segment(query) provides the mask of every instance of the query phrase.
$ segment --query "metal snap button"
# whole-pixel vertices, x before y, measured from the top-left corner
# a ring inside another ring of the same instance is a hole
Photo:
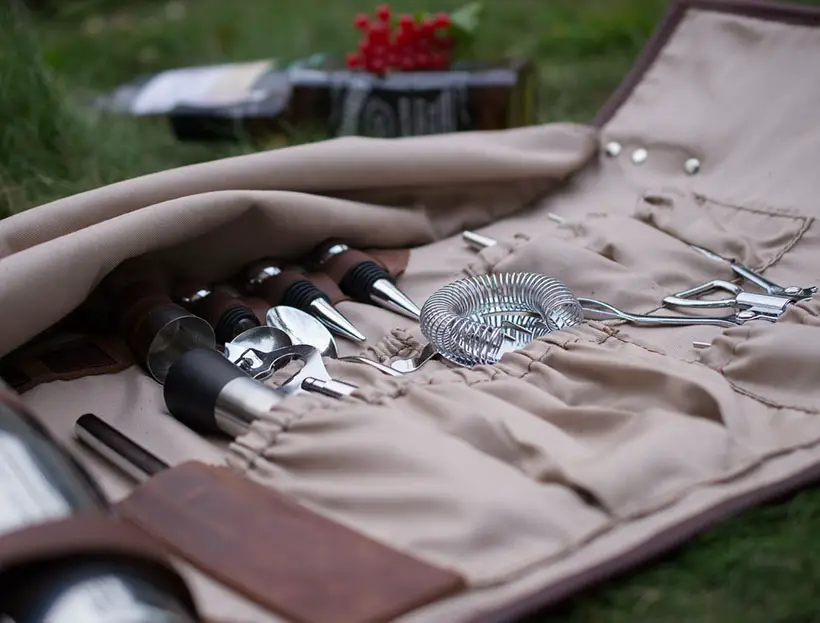
[[[645,162],[648,157],[648,153],[646,149],[642,148],[637,148],[632,152],[631,157],[632,162],[637,165]]]
[[[685,172],[689,175],[693,175],[699,172],[701,165],[700,161],[696,158],[690,158],[685,161],[684,166]]]
[[[605,152],[607,156],[612,157],[617,157],[621,153],[622,149],[622,145],[615,141],[611,141],[606,144],[605,148]]]

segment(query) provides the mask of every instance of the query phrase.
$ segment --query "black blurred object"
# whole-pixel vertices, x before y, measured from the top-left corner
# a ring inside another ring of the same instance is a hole
[[[169,577],[147,561],[98,553],[93,555],[78,554],[46,564],[42,562],[24,563],[0,570],[0,615],[10,616],[15,623],[105,623],[125,619],[133,623],[193,623],[199,619],[189,606],[180,601]],[[0,382],[0,532],[8,533],[78,514],[108,512],[109,508],[104,496],[88,474],[50,435],[36,420],[4,382]]]
[[[124,261],[104,279],[101,288],[109,306],[113,324],[132,349],[137,359],[158,383],[162,383],[172,362],[186,351],[196,347],[216,348],[215,332],[209,323],[172,302],[164,276],[157,263],[142,256]]]

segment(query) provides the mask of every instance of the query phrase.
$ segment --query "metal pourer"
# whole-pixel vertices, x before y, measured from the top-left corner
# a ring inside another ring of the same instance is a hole
[[[346,244],[335,241],[328,241],[318,247],[314,255],[316,267],[330,276],[339,286],[342,291],[353,299],[363,303],[372,303],[415,320],[420,318],[420,308],[393,283],[387,271],[364,252],[352,249]]]
[[[272,260],[263,260],[248,267],[244,272],[245,289],[250,293],[261,298],[272,306],[284,305],[297,308],[314,316],[335,333],[348,339],[361,342],[366,340],[365,336],[343,315],[333,307],[329,296],[304,275],[296,271],[284,269]]]

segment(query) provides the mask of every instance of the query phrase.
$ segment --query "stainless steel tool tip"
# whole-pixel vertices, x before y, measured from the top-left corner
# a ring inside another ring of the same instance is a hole
[[[366,337],[346,318],[325,299],[317,298],[310,302],[310,310],[313,315],[332,331],[343,337],[354,341],[361,342],[366,341]]]
[[[419,307],[393,283],[386,279],[379,279],[373,284],[370,296],[372,301],[376,304],[390,310],[410,318],[418,321],[420,317],[421,311]]]
[[[467,244],[476,249],[483,249],[494,245],[498,242],[493,238],[468,230],[462,231],[462,238]]]

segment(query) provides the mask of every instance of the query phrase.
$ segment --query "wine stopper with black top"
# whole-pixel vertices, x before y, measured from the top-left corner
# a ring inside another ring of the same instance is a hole
[[[331,240],[319,245],[313,255],[316,267],[331,277],[345,294],[362,303],[372,303],[415,320],[420,318],[420,308],[393,283],[388,272],[363,251],[353,249],[343,243]]]
[[[330,297],[303,274],[293,270],[284,269],[273,260],[265,259],[255,263],[245,269],[243,276],[244,287],[247,292],[264,300],[272,306],[284,305],[297,308],[314,316],[336,334],[355,341],[365,341],[365,336],[331,304]]]

